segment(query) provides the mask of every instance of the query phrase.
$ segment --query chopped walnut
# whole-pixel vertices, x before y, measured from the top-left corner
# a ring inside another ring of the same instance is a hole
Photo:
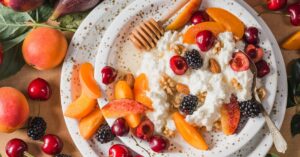
[[[213,50],[212,50],[214,54],[219,54],[221,50],[224,46],[224,45],[221,41],[217,41],[214,47],[213,46]]]
[[[175,131],[168,129],[170,128],[165,127],[163,131],[163,133],[166,137],[170,138],[174,138],[175,136]]]
[[[198,100],[200,103],[204,103],[207,95],[207,92],[202,92],[198,94],[197,93]]]
[[[161,79],[160,82],[161,87],[165,90],[167,94],[172,96],[173,95],[175,94],[176,90],[176,85],[177,83],[167,75],[165,74],[164,74]]]
[[[179,55],[183,56],[187,49],[182,45],[180,44],[173,44],[173,46],[172,44],[170,48],[172,51],[173,49],[175,53]]]
[[[215,122],[214,123],[214,128],[217,130],[221,130],[221,121],[219,120]]]
[[[256,90],[256,91],[258,95],[258,97],[261,99],[259,100],[263,100],[266,96],[267,92],[266,94],[266,89],[263,87],[261,87]]]
[[[185,95],[181,94],[178,93],[174,96],[170,97],[169,101],[173,108],[179,108],[181,102],[184,96]]]
[[[231,80],[231,83],[236,89],[241,90],[242,90],[242,87],[240,83],[234,78]]]

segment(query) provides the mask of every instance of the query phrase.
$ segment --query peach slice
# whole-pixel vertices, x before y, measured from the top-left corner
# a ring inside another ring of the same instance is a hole
[[[196,43],[196,35],[200,32],[205,30],[209,30],[210,31],[216,36],[220,33],[223,32],[227,31],[226,30],[224,26],[216,22],[203,22],[189,28],[185,34],[183,36],[183,42],[185,43],[192,44]]]
[[[238,126],[240,119],[240,110],[238,102],[235,99],[234,101],[231,97],[231,102],[228,104],[223,104],[220,111],[221,113],[221,122],[222,130],[225,135],[230,135],[234,134]]]
[[[293,35],[286,40],[282,45],[282,49],[283,48],[287,50],[299,50],[300,48],[300,43],[299,45],[300,41],[300,31],[299,31]]]
[[[98,108],[97,108],[88,115],[82,119],[80,120],[79,125],[79,130],[80,134],[84,139],[89,140],[95,133],[100,126],[104,122],[104,118],[102,114],[100,109]]]
[[[196,12],[199,8],[202,2],[202,0],[190,0],[190,1],[180,14],[179,14],[173,22],[166,27],[167,30],[176,30],[181,28],[187,23],[188,23],[194,12]]]
[[[97,83],[95,79],[94,78],[94,68],[92,64],[88,63],[82,63],[79,70],[79,74],[80,82],[82,87],[83,93],[84,91],[87,95],[88,96],[94,99],[101,97],[101,92],[100,88]]]
[[[133,92],[129,85],[126,81],[121,80],[116,83],[114,93],[115,91],[115,99],[133,99]]]
[[[80,120],[82,118],[86,116],[93,111],[97,103],[96,99],[93,99],[88,96],[88,95],[83,92],[82,92],[80,97],[78,98],[73,102],[69,105],[64,113],[64,115],[68,117],[73,118]]]
[[[107,118],[113,118],[124,117],[131,114],[141,114],[145,113],[148,109],[147,107],[140,103],[134,100],[130,99],[117,99],[119,100],[114,100],[105,105],[102,109],[102,111],[103,115]]]
[[[209,16],[215,21],[223,25],[226,29],[228,31],[232,32],[238,39],[242,39],[243,35],[244,35],[245,27],[242,21],[234,15],[228,11],[220,8],[207,8],[206,11]]]
[[[176,128],[180,134],[184,139],[184,140],[192,146],[198,149],[203,150],[208,150],[208,146],[205,141],[201,134],[198,132],[196,128],[195,128],[185,121],[184,117],[178,112],[176,112],[172,114],[173,121],[175,122]]]
[[[134,92],[135,100],[143,104],[149,108],[152,108],[152,100],[148,97],[146,95],[146,91],[150,90],[149,89],[148,84],[148,80],[147,76],[143,73],[141,74],[137,77],[136,77],[134,85]]]

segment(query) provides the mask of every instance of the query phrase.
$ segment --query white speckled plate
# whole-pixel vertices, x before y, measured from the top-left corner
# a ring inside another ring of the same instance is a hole
[[[175,2],[171,0],[149,0],[141,1],[137,0],[124,10],[113,22],[104,35],[99,48],[98,54],[96,58],[95,69],[101,69],[107,65],[112,66],[119,70],[129,71],[135,73],[136,67],[138,67],[138,62],[140,58],[137,51],[135,52],[131,49],[132,45],[129,41],[129,34],[135,26],[143,20],[152,17],[159,19],[162,13],[166,12]],[[175,138],[170,139],[171,147],[168,152],[162,154],[154,153],[149,147],[148,143],[137,139],[130,135],[125,137],[119,138],[132,149],[145,156],[164,156],[168,157],[187,156],[226,156],[235,152],[245,145],[260,130],[264,123],[264,119],[260,117],[258,118],[250,119],[242,130],[237,134],[230,136],[226,136],[221,132],[212,132],[206,133],[203,135],[210,147],[208,151],[203,151],[195,149],[186,142],[177,134]],[[260,36],[261,43],[260,46],[265,49],[265,59],[271,67],[271,73],[266,77],[262,81],[268,93],[268,95],[264,101],[265,108],[270,111],[274,103],[277,86],[277,67],[275,57],[272,52],[276,51],[276,48],[272,46],[271,42],[276,42],[269,37],[273,35],[265,32],[261,31]],[[228,10],[237,16],[248,26],[255,26],[260,30],[264,30],[256,18],[246,11],[244,7],[238,1],[218,0],[211,1],[209,0],[204,0],[201,8],[218,7]],[[95,78],[102,88],[104,94],[107,86],[101,83],[101,73],[95,73]],[[98,103],[102,107],[108,103],[106,94],[104,98],[98,99]],[[114,120],[112,119],[107,119],[108,123],[112,124]],[[139,144],[137,146],[137,140]]]
[[[100,41],[105,30],[120,11],[133,0],[123,1],[125,0],[117,0],[113,2],[107,0],[102,3],[90,13],[90,14],[83,22],[71,42],[68,53],[63,65],[61,77],[61,95],[62,109],[65,110],[68,105],[72,100],[72,94],[71,92],[73,88],[71,81],[74,75],[73,69],[79,64],[85,62],[90,62],[94,64],[96,52],[99,47]],[[277,51],[274,51],[278,68],[278,87],[274,107],[271,113],[272,118],[278,126],[281,126],[285,113],[287,88],[286,81],[286,74],[283,59],[276,42],[271,43],[276,47],[277,45]],[[82,138],[80,136],[78,132],[78,125],[76,121],[65,117],[65,119],[68,129],[77,147],[83,156],[92,157],[106,157],[107,156],[108,149],[111,144],[102,145],[94,140],[86,141]],[[244,156],[253,156],[251,157],[265,156],[272,144],[272,139],[265,127],[242,148],[229,156],[235,156],[239,157]],[[259,18],[257,18],[265,32],[269,34],[271,33],[265,23]],[[242,5],[254,15],[257,14],[244,2],[239,2]],[[270,39],[275,39],[272,35]],[[96,72],[101,70],[96,68]],[[113,141],[112,143],[120,142],[118,141]],[[78,80],[73,81],[78,83]]]

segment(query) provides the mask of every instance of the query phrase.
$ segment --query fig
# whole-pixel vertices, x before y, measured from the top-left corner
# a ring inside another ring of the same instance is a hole
[[[96,6],[101,0],[87,0],[89,1],[83,0],[59,0],[58,3],[57,3],[54,11],[50,18],[51,20],[55,20],[59,17],[66,14],[78,12],[82,12],[92,8]]]
[[[1,3],[5,6],[10,8],[16,11],[24,12],[36,9],[37,8],[40,6],[44,3],[44,0],[0,0],[0,4]]]

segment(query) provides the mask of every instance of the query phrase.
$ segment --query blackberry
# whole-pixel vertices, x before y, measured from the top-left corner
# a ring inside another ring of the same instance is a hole
[[[30,120],[30,123],[27,131],[27,135],[34,140],[38,140],[42,138],[45,134],[45,133],[47,126],[46,122],[45,121],[42,117],[34,117],[34,118]]]
[[[189,67],[193,69],[199,69],[201,68],[203,64],[203,60],[199,52],[200,51],[198,51],[194,49],[190,51],[187,51],[185,54],[185,58]]]
[[[53,157],[72,157],[70,155],[62,154],[58,154]]]
[[[240,105],[241,114],[246,117],[249,118],[249,117],[253,118],[258,116],[261,111],[259,105],[262,105],[260,104],[256,101],[252,99],[253,100],[244,101],[239,103]]]
[[[115,137],[115,136],[112,132],[110,126],[106,123],[107,124],[103,124],[99,129],[96,134],[96,138],[101,144],[106,143],[112,141]]]
[[[194,114],[192,113],[196,110],[198,103],[198,97],[193,95],[187,95],[189,96],[185,96],[181,102],[179,108],[180,111],[188,115]]]

